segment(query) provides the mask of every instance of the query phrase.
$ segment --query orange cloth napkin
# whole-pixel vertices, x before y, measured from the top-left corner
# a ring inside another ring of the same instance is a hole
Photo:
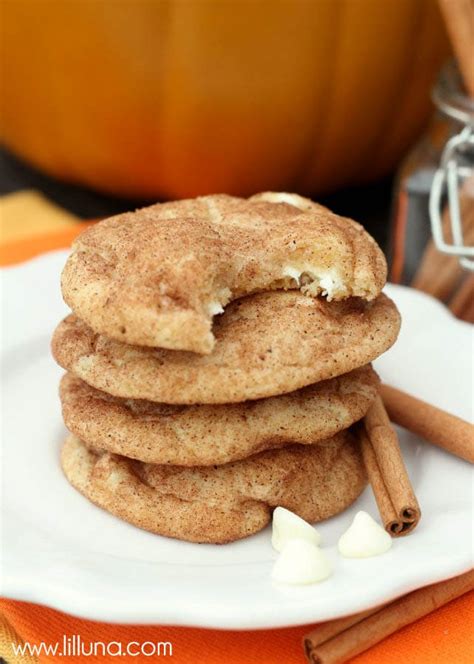
[[[137,626],[115,625],[81,620],[47,608],[25,603],[0,600],[0,608],[17,634],[32,644],[62,642],[63,635],[80,635],[85,644],[100,641],[107,642],[118,641],[125,645],[130,642],[171,642],[173,649],[173,657],[120,656],[118,661],[142,664],[153,661],[169,661],[175,664],[301,664],[305,663],[301,643],[302,636],[308,632],[308,626],[274,630],[236,632],[159,626]],[[472,664],[474,649],[473,635],[474,613],[474,592],[457,599],[411,625],[404,628],[368,651],[351,660],[350,664]],[[59,661],[64,663],[82,661],[92,664],[117,661],[116,657],[54,657],[43,655],[37,660],[42,663]],[[27,664],[27,660],[16,659],[5,651],[0,635],[0,655],[10,664]]]
[[[309,631],[308,626],[284,629],[255,631],[225,631],[159,626],[133,626],[99,623],[76,618],[43,606],[0,598],[0,656],[9,664],[27,664],[53,662],[89,662],[93,663],[118,661],[116,656],[103,656],[99,644],[96,656],[68,657],[42,653],[36,656],[14,654],[13,647],[44,644],[52,646],[58,642],[60,648],[64,638],[80,635],[87,651],[90,643],[120,642],[124,648],[130,642],[172,643],[173,655],[157,659],[173,661],[177,664],[302,664],[304,660],[301,644],[302,637]],[[474,661],[474,592],[471,592],[394,634],[366,652],[351,660],[351,664],[470,664]],[[11,220],[8,230],[8,240],[2,241],[0,248],[0,264],[5,265],[23,261],[45,251],[66,247],[85,225],[71,220],[71,215],[65,213],[66,226],[37,229],[34,213],[29,220],[22,219],[20,240],[15,239],[14,227],[18,216]],[[120,661],[140,664],[151,661],[154,657],[125,655],[120,657]],[[35,208],[28,196],[25,217]],[[31,229],[30,237],[24,238],[24,230],[28,222]],[[0,199],[0,216],[2,216],[2,203]],[[36,204],[42,206],[41,200],[37,199]]]

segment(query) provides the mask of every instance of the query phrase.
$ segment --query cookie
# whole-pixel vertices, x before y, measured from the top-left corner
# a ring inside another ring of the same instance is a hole
[[[383,294],[370,303],[354,298],[338,302],[328,302],[321,298],[309,298],[296,291],[280,291],[253,295],[231,303],[214,326],[217,341],[213,354],[207,355],[126,345],[97,334],[73,314],[61,322],[54,333],[52,344],[53,355],[61,366],[94,387],[115,396],[131,399],[142,399],[172,404],[207,404],[232,403],[288,393],[310,384],[346,373],[366,364],[388,349],[396,341],[401,319],[393,302]]]
[[[194,466],[221,464],[245,458],[263,450],[281,447],[288,444],[312,444],[329,437],[346,428],[364,416],[377,394],[378,377],[369,365],[348,374],[312,385],[287,395],[227,405],[180,406],[155,403],[149,401],[119,399],[97,390],[71,374],[66,374],[61,381],[60,392],[64,422],[69,430],[90,446],[149,463]]]
[[[62,275],[62,291],[65,300],[74,312],[96,332],[129,344],[210,353],[215,342],[212,326],[213,318],[231,301],[251,293],[276,289],[298,289],[310,296],[325,295],[329,299],[339,300],[354,296],[372,300],[377,297],[386,280],[386,264],[383,254],[371,236],[356,222],[340,217],[321,206],[295,195],[266,193],[247,199],[218,195],[155,205],[105,220],[87,230],[75,241]]]
[[[185,467],[147,464],[90,448],[72,434],[65,442],[61,456],[62,467],[69,482],[92,502],[122,519],[150,532],[193,542],[226,543],[248,536],[264,528],[270,521],[273,508],[283,506],[310,522],[316,522],[334,515],[345,509],[359,496],[366,484],[366,476],[358,442],[346,430],[318,445],[306,446],[297,445],[263,452],[241,461],[214,467]]]

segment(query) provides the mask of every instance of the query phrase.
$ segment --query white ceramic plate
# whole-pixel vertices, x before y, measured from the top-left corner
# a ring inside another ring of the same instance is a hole
[[[359,508],[378,515],[370,487],[350,510],[320,525],[324,546],[335,567],[333,576],[321,584],[299,588],[274,587],[269,574],[275,557],[270,544],[270,528],[241,542],[223,546],[197,545],[155,536],[127,524],[96,507],[71,488],[61,473],[57,454],[65,434],[56,390],[61,373],[49,354],[49,339],[56,324],[67,311],[59,293],[59,277],[67,252],[49,253],[22,265],[3,270],[3,416],[2,517],[2,595],[42,603],[79,616],[112,622],[155,623],[241,629],[287,626],[335,618],[384,602],[413,589],[463,572],[472,565],[472,481],[471,466],[405,432],[400,432],[404,456],[424,515],[413,535],[394,541],[391,551],[380,557],[363,560],[345,560],[337,555],[336,542]],[[437,301],[404,287],[386,287],[402,312],[403,328],[397,345],[375,364],[384,380],[469,420],[472,396],[472,327],[457,321]]]

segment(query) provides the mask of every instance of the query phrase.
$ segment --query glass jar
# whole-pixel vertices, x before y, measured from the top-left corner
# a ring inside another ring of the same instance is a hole
[[[474,100],[468,97],[463,89],[461,77],[453,60],[444,67],[434,88],[432,96],[436,109],[434,116],[426,132],[410,152],[402,163],[397,174],[393,199],[391,232],[389,253],[390,271],[390,279],[396,283],[411,284],[422,259],[425,249],[432,238],[432,220],[430,216],[430,196],[437,171],[440,175],[440,166],[447,148],[453,140],[457,143],[456,150],[456,174],[457,184],[462,192],[464,182],[474,174]],[[438,204],[443,207],[447,199],[444,188]],[[465,138],[469,134],[467,140],[455,139],[462,131]],[[470,187],[466,195],[472,195],[474,187]],[[469,259],[463,266],[469,268]]]

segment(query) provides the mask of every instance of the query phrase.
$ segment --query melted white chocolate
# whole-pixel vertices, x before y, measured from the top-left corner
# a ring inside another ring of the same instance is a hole
[[[213,301],[208,303],[207,307],[208,315],[213,316],[221,314],[225,311],[221,303],[217,301]]]
[[[320,269],[313,265],[306,264],[298,267],[291,265],[284,266],[282,273],[284,278],[289,278],[295,281],[303,292],[314,296],[320,293],[330,301],[336,296],[347,296],[347,288],[340,276],[334,270]]]

